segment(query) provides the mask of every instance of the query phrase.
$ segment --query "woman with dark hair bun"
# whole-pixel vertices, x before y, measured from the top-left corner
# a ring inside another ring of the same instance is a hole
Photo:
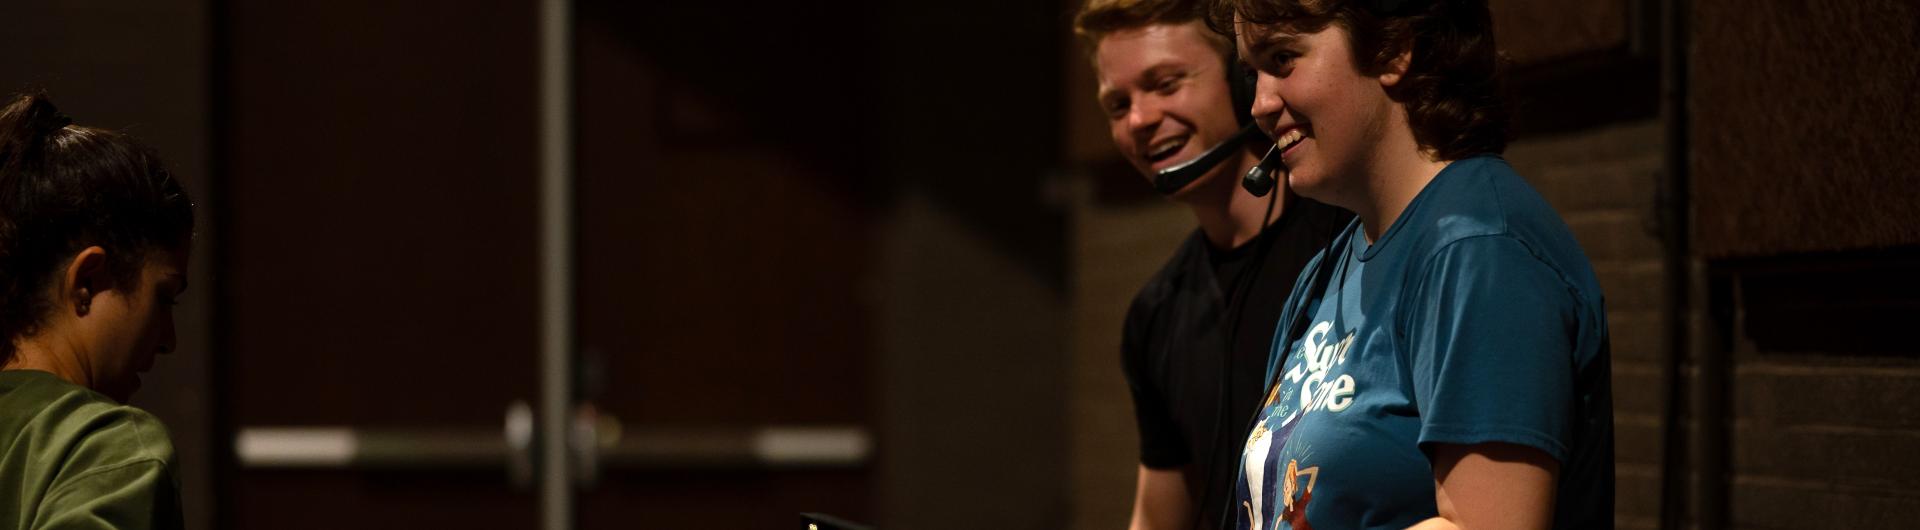
[[[1235,505],[1226,508],[1241,529],[1465,528],[1469,529],[1612,528],[1614,490],[1609,342],[1603,296],[1588,259],[1558,213],[1499,156],[1507,141],[1506,113],[1499,97],[1500,71],[1489,10],[1485,0],[1223,0],[1214,23],[1234,29],[1242,59],[1259,72],[1252,114],[1271,137],[1295,193],[1355,212],[1356,220],[1306,266],[1283,310],[1268,364],[1268,392],[1244,447]]]
[[[175,346],[172,306],[185,289],[194,210],[186,193],[155,154],[122,133],[72,124],[42,95],[19,96],[0,109],[0,355],[0,528],[118,529],[179,528],[182,523],[173,449],[164,426],[152,414],[124,404],[141,383],[138,375]]]

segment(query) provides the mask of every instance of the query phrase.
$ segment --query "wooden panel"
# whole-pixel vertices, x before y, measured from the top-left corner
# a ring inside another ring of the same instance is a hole
[[[1920,148],[1920,106],[1913,95],[1920,90],[1920,1],[1878,0],[1854,2],[1701,0],[1693,3],[1694,40],[1690,59],[1691,159],[1698,253],[1711,258],[1766,256],[1798,252],[1861,249],[1920,243]]]
[[[1491,0],[1489,4],[1495,19],[1498,43],[1514,63],[1526,65],[1537,64],[1574,56],[1613,51],[1628,45],[1630,16],[1634,0]]]

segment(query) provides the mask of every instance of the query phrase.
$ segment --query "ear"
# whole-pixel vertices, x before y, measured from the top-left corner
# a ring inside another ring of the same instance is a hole
[[[76,316],[84,316],[90,311],[93,300],[102,292],[113,287],[113,280],[107,258],[107,252],[100,246],[90,246],[78,253],[69,263],[64,273],[61,285],[62,299],[68,301]]]
[[[1385,70],[1379,77],[1382,87],[1389,87],[1397,85],[1404,77],[1409,69],[1411,60],[1411,48],[1403,51],[1387,63]]]

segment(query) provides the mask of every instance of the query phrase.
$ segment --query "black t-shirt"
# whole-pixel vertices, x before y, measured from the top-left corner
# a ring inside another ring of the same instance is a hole
[[[1134,401],[1141,444],[1141,464],[1161,470],[1194,464],[1184,476],[1203,528],[1212,528],[1237,476],[1233,468],[1247,433],[1247,424],[1264,389],[1263,377],[1277,320],[1303,265],[1349,222],[1352,214],[1311,200],[1295,197],[1262,237],[1235,249],[1216,250],[1197,229],[1134,298],[1126,319],[1122,345],[1123,367]],[[1221,407],[1223,397],[1227,406],[1223,417]]]

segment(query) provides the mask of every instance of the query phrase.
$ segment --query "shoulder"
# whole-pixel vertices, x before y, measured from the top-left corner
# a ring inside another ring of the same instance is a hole
[[[137,407],[108,403],[96,403],[69,419],[68,423],[76,434],[76,457],[93,457],[100,465],[114,465],[141,462],[155,462],[171,467],[176,455],[168,431],[162,422],[150,413]]]
[[[1135,294],[1130,306],[1127,324],[1132,327],[1140,320],[1155,314],[1177,296],[1184,284],[1202,267],[1207,266],[1205,239],[1197,228],[1185,238],[1176,250]]]
[[[170,466],[175,457],[167,429],[157,417],[139,408],[118,403],[93,391],[48,377],[9,390],[6,406],[21,417],[22,434],[34,438],[30,443],[45,449],[44,456],[57,455],[65,461],[60,466],[62,475],[97,468],[115,467],[140,462],[153,462]]]
[[[1417,197],[1409,219],[1427,232],[1427,238],[1435,250],[1457,240],[1510,233],[1515,222],[1527,222],[1527,216],[1536,213],[1546,203],[1503,159],[1489,155],[1455,161],[1442,170]]]
[[[1423,191],[1418,210],[1409,220],[1425,233],[1416,246],[1415,255],[1425,257],[1429,265],[1443,259],[1470,258],[1486,253],[1512,257],[1525,257],[1555,271],[1570,283],[1583,284],[1582,278],[1592,275],[1586,258],[1571,230],[1547,201],[1503,159],[1489,155],[1455,161]]]

